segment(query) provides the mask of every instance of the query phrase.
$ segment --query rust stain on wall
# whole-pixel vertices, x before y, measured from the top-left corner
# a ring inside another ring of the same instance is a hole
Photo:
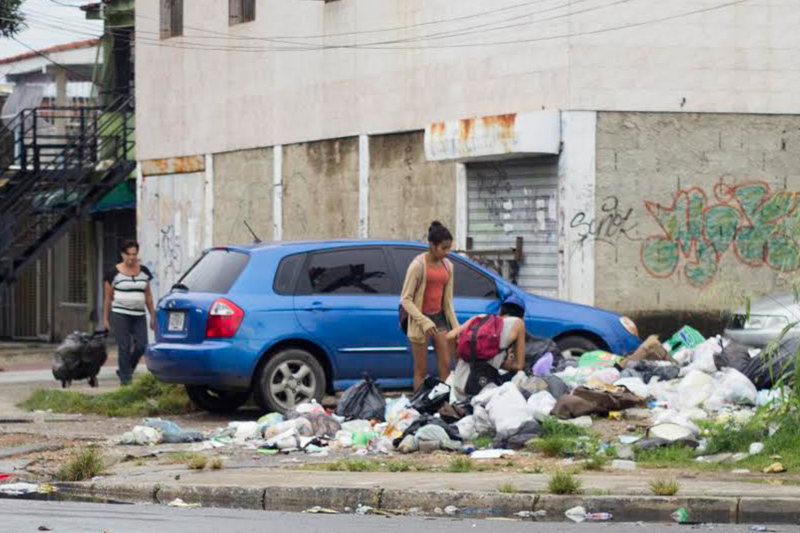
[[[512,138],[514,133],[514,129],[517,117],[516,112],[512,114],[508,114],[484,117],[483,120],[485,128],[497,128],[498,136],[502,138]]]
[[[465,140],[469,138],[470,131],[474,128],[474,119],[464,119],[460,121],[460,135],[462,140]]]
[[[142,176],[148,176],[200,172],[205,170],[205,157],[200,154],[195,156],[186,156],[171,158],[145,160],[141,162]]]

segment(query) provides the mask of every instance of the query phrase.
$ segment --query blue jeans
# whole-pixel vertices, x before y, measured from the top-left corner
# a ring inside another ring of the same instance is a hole
[[[146,348],[148,339],[147,332],[147,322],[145,316],[132,316],[119,313],[111,312],[111,325],[118,347],[118,375],[122,385],[130,384],[134,371]]]

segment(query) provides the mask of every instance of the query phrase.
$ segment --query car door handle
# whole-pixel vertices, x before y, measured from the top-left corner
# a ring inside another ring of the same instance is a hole
[[[330,308],[323,305],[322,302],[314,302],[308,307],[304,308],[304,310],[309,311],[326,311],[330,310]]]

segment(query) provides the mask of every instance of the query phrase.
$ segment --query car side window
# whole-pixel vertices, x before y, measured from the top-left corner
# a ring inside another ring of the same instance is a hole
[[[297,254],[283,258],[278,266],[275,277],[273,288],[276,294],[285,295],[290,295],[294,294],[294,290],[301,270],[307,254]]]
[[[350,249],[316,253],[311,255],[305,274],[304,284],[314,294],[335,294],[339,295],[356,294],[391,294],[393,284],[383,250],[370,248],[368,249]]]
[[[454,268],[455,278],[454,297],[494,299],[498,298],[497,288],[494,280],[455,258],[451,258]],[[420,248],[396,247],[391,249],[391,255],[401,286],[409,264],[414,258],[425,250]]]

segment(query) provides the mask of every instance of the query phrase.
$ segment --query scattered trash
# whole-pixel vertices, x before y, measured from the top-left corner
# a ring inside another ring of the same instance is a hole
[[[750,444],[749,450],[749,454],[752,455],[757,455],[763,452],[764,448],[764,444],[760,442],[755,442]]]
[[[517,516],[524,519],[529,518],[544,518],[548,515],[546,510],[540,510],[538,511],[521,511],[514,514]]]
[[[587,513],[585,516],[585,521],[590,522],[612,521],[613,517],[612,513],[604,512],[594,512],[592,513]]]
[[[487,450],[480,450],[473,452],[470,456],[471,459],[498,459],[511,457],[517,454],[514,450],[504,449],[489,449]]]
[[[460,509],[455,506],[451,505],[446,507],[445,506],[444,512],[445,514],[450,515],[455,515],[459,513]]]
[[[670,515],[673,521],[680,523],[685,523],[689,522],[689,513],[686,508],[682,508],[684,507],[678,509]]]
[[[384,420],[386,404],[384,398],[377,385],[368,375],[365,379],[347,389],[341,398],[336,409],[336,414],[348,420]]]
[[[160,443],[163,435],[156,428],[145,426],[135,426],[132,431],[124,433],[121,439],[121,444],[130,445],[154,445]]]
[[[581,523],[585,521],[587,513],[585,507],[581,506],[577,506],[567,510],[564,515],[570,520],[577,523]]]
[[[674,334],[665,344],[669,346],[672,354],[674,354],[684,348],[694,348],[705,342],[705,339],[701,333],[695,329],[687,325]]]
[[[431,414],[437,413],[447,401],[450,396],[450,387],[439,380],[433,377],[428,376],[410,399],[409,406],[422,414],[426,413]]]
[[[49,527],[45,525],[41,525],[36,529],[39,531],[53,531],[52,528]]]
[[[542,421],[549,416],[556,404],[556,400],[550,392],[545,389],[530,396],[527,401],[527,405],[536,420]]]
[[[154,419],[145,419],[144,426],[153,428],[161,432],[161,438],[160,442],[167,443],[184,443],[204,441],[206,438],[203,433],[198,431],[187,431],[183,429],[178,425],[168,420]]]
[[[199,508],[203,506],[198,503],[188,503],[179,498],[177,498],[166,504],[170,507],[185,508]]]
[[[303,513],[312,514],[339,514],[339,512],[333,509],[324,508],[319,506],[315,506],[311,508],[304,510]]]
[[[355,514],[360,515],[366,515],[370,514],[374,511],[373,507],[367,505],[359,504],[355,510]]]
[[[781,464],[781,463],[777,462],[769,466],[764,469],[763,472],[767,474],[778,473],[782,473],[786,471],[785,467]]]
[[[612,368],[617,364],[619,357],[611,353],[600,350],[595,350],[583,354],[580,359],[578,365],[579,368],[591,368],[595,369],[608,368]]]
[[[752,525],[750,528],[751,531],[758,532],[770,532],[775,533],[779,530],[772,529],[769,529],[767,526],[763,525]]]

